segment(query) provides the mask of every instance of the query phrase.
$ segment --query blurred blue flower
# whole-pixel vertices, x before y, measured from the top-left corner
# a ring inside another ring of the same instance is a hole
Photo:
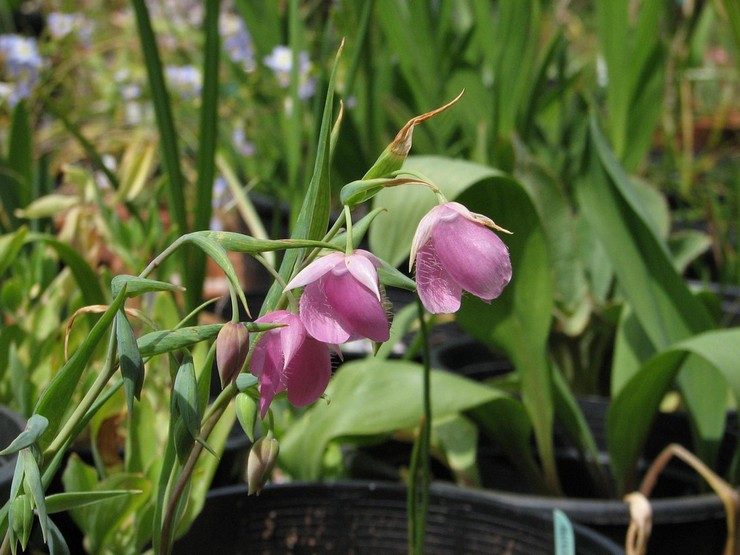
[[[272,53],[264,58],[265,65],[271,69],[275,74],[281,87],[287,88],[290,83],[293,60],[293,51],[288,47],[283,45],[279,45],[273,48]],[[312,65],[307,52],[303,51],[298,54],[298,72],[299,76],[298,91],[299,98],[304,99],[310,98],[315,93],[316,87],[316,80],[310,76],[310,73]]]
[[[0,97],[5,98],[11,107],[15,106],[19,101],[29,96],[39,81],[40,72],[43,66],[43,59],[39,53],[37,43],[35,39],[19,35],[9,34],[0,36]]]
[[[183,66],[167,66],[165,69],[166,78],[169,85],[172,90],[176,91],[181,98],[187,100],[195,98],[199,96],[202,88],[202,76],[199,70],[195,67],[191,65]]]
[[[246,137],[246,133],[243,127],[239,126],[232,131],[232,139],[237,153],[245,157],[250,157],[254,155],[255,151],[255,146],[253,142],[249,141]]]
[[[75,34],[84,45],[88,47],[91,45],[91,41],[93,28],[93,22],[87,18],[80,14],[72,14],[57,12],[51,12],[47,18],[47,27],[51,37],[58,40],[63,38],[71,34]]]
[[[225,13],[220,16],[220,31],[223,41],[224,48],[231,60],[235,63],[241,65],[246,72],[252,72],[256,67],[255,54],[254,49],[250,35],[242,19],[234,14]]]

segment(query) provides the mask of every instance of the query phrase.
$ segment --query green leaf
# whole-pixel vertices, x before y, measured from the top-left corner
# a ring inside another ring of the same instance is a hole
[[[237,378],[236,382],[237,388],[240,392],[242,392],[257,385],[259,381],[257,377],[249,373],[241,373]]]
[[[142,355],[140,352],[133,329],[126,316],[123,310],[120,310],[116,316],[116,335],[119,357],[119,361],[129,413],[133,414],[133,406],[134,398],[139,399],[143,385],[145,374],[145,370]]]
[[[713,322],[706,308],[689,290],[683,279],[675,270],[666,245],[660,238],[629,178],[614,156],[599,129],[593,117],[590,123],[589,179],[579,184],[578,193],[585,217],[594,233],[603,245],[616,274],[621,291],[630,304],[640,324],[656,351],[660,351],[683,339],[712,328]],[[724,417],[725,390],[722,384],[702,378],[698,370],[689,368],[678,377],[681,391],[700,436],[710,443],[720,434]],[[708,454],[709,445],[697,449]]]
[[[23,432],[11,442],[11,444],[0,452],[0,456],[10,455],[30,446],[34,444],[43,433],[48,426],[48,419],[38,414],[33,414],[28,420],[25,428]]]
[[[53,248],[59,256],[70,269],[76,280],[82,294],[84,300],[87,305],[103,304],[107,303],[106,297],[94,271],[80,253],[75,250],[72,246],[57,239],[49,235],[30,232],[26,237],[26,243],[43,243]]]
[[[299,214],[292,231],[291,239],[304,239],[319,240],[326,234],[330,213],[330,182],[329,178],[330,158],[330,136],[332,125],[333,99],[336,75],[341,49],[340,48],[335,59],[328,85],[327,93],[322,117],[315,163],[312,175]],[[303,254],[302,250],[290,250],[284,257],[279,270],[280,274],[284,280],[289,281],[292,276],[296,266]],[[283,291],[276,281],[271,288],[263,305],[261,315],[272,309]]]
[[[318,479],[322,472],[322,458],[329,443],[343,438],[376,436],[417,427],[423,412],[421,395],[423,367],[415,363],[387,360],[366,359],[343,364],[330,383],[326,395],[331,401],[330,406],[320,402],[308,409],[302,417],[294,422],[281,441],[280,457],[284,467],[295,479]],[[506,398],[504,394],[490,387],[441,371],[432,371],[431,395],[434,419],[442,419],[488,402]]]
[[[209,324],[207,325],[180,328],[173,330],[163,330],[151,332],[141,336],[138,340],[138,346],[142,357],[146,358],[157,355],[178,350],[189,347],[201,341],[215,338],[224,324]]]
[[[18,464],[21,464],[23,468],[24,484],[24,489],[27,495],[32,498],[38,517],[44,540],[48,539],[48,515],[46,509],[43,484],[42,486],[40,471],[37,462],[30,449],[22,449],[19,454]]]
[[[90,491],[70,492],[53,494],[46,497],[46,504],[48,513],[51,514],[68,511],[91,505],[121,496],[138,495],[142,493],[142,490],[98,490],[94,491]]]
[[[114,300],[95,324],[83,342],[68,361],[56,374],[42,394],[35,408],[34,412],[43,416],[49,420],[49,426],[42,436],[42,445],[47,445],[53,439],[63,422],[63,417],[69,408],[68,403],[93,352],[104,335],[111,325],[125,298],[125,289]]]
[[[209,237],[208,232],[195,232],[187,235],[183,238],[185,242],[190,242],[196,245],[212,259],[224,272],[229,282],[231,287],[239,297],[245,308],[248,312],[248,306],[245,294],[240,284],[239,279],[225,249],[217,242]]]
[[[0,277],[8,269],[15,259],[25,242],[28,229],[24,226],[13,232],[0,236]]]
[[[203,237],[213,241],[228,251],[255,254],[273,251],[302,248],[326,248],[336,250],[343,250],[343,244],[341,247],[333,242],[329,243],[321,241],[291,239],[275,240],[259,239],[251,236],[233,232],[219,231],[204,231],[191,234]]]
[[[682,341],[652,357],[624,386],[612,402],[607,415],[607,441],[613,471],[619,492],[623,493],[630,486],[635,466],[654,418],[659,408],[661,401],[686,361],[692,356],[700,358],[711,368],[723,376],[736,401],[740,400],[740,373],[736,364],[740,357],[740,328],[703,333]],[[719,408],[723,415],[727,412],[724,398]]]
[[[114,296],[117,296],[123,287],[125,287],[127,298],[134,297],[146,293],[161,291],[179,292],[185,290],[182,286],[160,281],[129,275],[116,275],[111,281],[111,289]]]

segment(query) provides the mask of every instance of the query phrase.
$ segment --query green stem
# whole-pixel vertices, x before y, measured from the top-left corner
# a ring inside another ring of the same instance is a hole
[[[352,235],[352,226],[351,211],[349,206],[345,204],[343,212],[345,217],[346,223],[346,230],[347,238],[345,250],[345,255],[350,256],[354,251],[354,245]]]
[[[107,356],[102,370],[97,376],[94,382],[70,417],[65,423],[59,432],[44,453],[44,457],[53,457],[56,452],[63,446],[75,431],[79,422],[83,419],[89,410],[103,391],[106,385],[115,372],[117,367],[115,363],[116,343],[116,334],[112,331],[110,335]]]
[[[421,301],[417,296],[423,359],[423,414],[420,425],[419,434],[412,455],[408,498],[409,544],[409,551],[413,554],[419,554],[423,552],[427,516],[429,505],[431,429],[432,423],[431,382],[431,374],[428,331],[425,319],[425,312]]]

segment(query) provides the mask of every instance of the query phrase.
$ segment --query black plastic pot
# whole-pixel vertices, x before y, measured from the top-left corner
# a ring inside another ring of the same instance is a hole
[[[619,499],[597,499],[589,485],[586,469],[560,433],[556,433],[557,459],[562,485],[568,497],[557,498],[534,495],[527,492],[513,467],[498,450],[484,444],[479,453],[479,468],[483,484],[496,499],[518,510],[533,511],[561,509],[573,521],[583,524],[619,543],[624,542],[630,521],[629,506]],[[666,469],[658,481],[650,500],[653,513],[653,526],[648,548],[649,555],[712,555],[722,553],[727,535],[725,509],[718,496],[708,492],[700,477],[680,461],[674,460]],[[679,414],[661,414],[655,422],[644,453],[649,461],[667,445],[676,442],[690,447],[690,431],[687,419]],[[597,398],[579,399],[580,407],[593,433],[598,446],[603,448],[605,440],[605,417],[608,401]],[[730,417],[730,430],[726,436],[720,455],[719,467],[728,465],[737,442],[735,419]],[[608,464],[608,454],[602,453],[602,463]],[[644,469],[648,464],[644,461],[640,464]]]
[[[26,423],[25,419],[18,414],[4,406],[0,406],[0,450],[5,448],[24,430]],[[11,484],[17,458],[16,454],[5,456],[0,456],[0,507],[9,499]]]
[[[278,554],[336,553],[345,554],[407,554],[406,488],[397,484],[365,482],[341,482],[337,483],[290,484],[267,487],[260,496],[248,496],[244,487],[223,488],[209,493],[204,509],[187,534],[176,543],[174,553],[180,555],[211,553],[234,555],[243,553]],[[530,555],[554,553],[552,512],[521,510],[501,503],[486,494],[443,484],[434,484],[431,492],[425,549],[427,554],[523,554]],[[586,528],[574,524],[576,551],[579,555],[623,553],[619,546]]]

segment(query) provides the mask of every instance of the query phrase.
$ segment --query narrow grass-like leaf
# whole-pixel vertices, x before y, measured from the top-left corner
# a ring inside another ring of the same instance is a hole
[[[26,236],[28,232],[28,227],[22,226],[14,232],[0,236],[0,277],[9,268],[17,256],[26,240]]]
[[[57,239],[50,235],[32,232],[27,234],[26,239],[26,243],[43,243],[53,248],[59,256],[70,269],[75,278],[79,287],[85,303],[89,305],[106,304],[107,299],[100,284],[97,276],[94,271],[80,253],[75,250],[72,246]]]
[[[139,399],[144,380],[145,370],[142,356],[139,350],[134,331],[123,310],[120,310],[116,316],[116,335],[119,357],[119,361],[129,413],[133,414],[133,406],[134,398]]]
[[[30,449],[22,449],[19,454],[18,463],[23,466],[24,483],[26,494],[32,497],[36,509],[44,540],[48,538],[48,515],[46,509],[45,496],[38,464],[33,454]]]
[[[320,241],[292,239],[274,240],[259,239],[254,237],[233,232],[217,231],[205,231],[203,232],[197,232],[191,235],[201,235],[215,242],[230,252],[237,252],[255,254],[273,251],[278,251],[292,249],[319,248],[325,248],[343,251],[343,246],[339,246],[333,241],[330,243]]]
[[[322,238],[327,230],[330,212],[330,182],[329,178],[330,156],[330,136],[332,125],[333,102],[336,74],[342,47],[340,46],[336,56],[329,81],[318,140],[318,146],[314,168],[302,206],[291,235],[291,239],[309,239],[318,240]],[[298,262],[302,256],[302,250],[293,250],[286,253],[280,268],[280,274],[286,282],[290,279]],[[273,309],[282,291],[277,281],[272,286],[262,307],[262,314]]]
[[[32,200],[33,158],[33,133],[30,120],[30,115],[25,101],[21,101],[14,107],[8,139],[8,166],[17,180],[17,199],[19,208],[24,207]]]
[[[239,278],[231,262],[225,249],[219,243],[208,237],[208,232],[195,232],[187,235],[186,241],[195,244],[217,264],[224,272],[230,284],[230,286],[236,293],[248,312],[248,306],[246,297],[239,281]]]
[[[43,433],[48,426],[48,419],[38,414],[33,414],[28,420],[25,429],[4,449],[0,452],[0,456],[5,456],[17,452],[34,444]]]
[[[70,550],[61,532],[54,522],[50,518],[48,522],[49,528],[49,535],[47,539],[47,542],[49,550],[49,555],[70,555]]]
[[[198,149],[196,155],[196,166],[197,174],[195,196],[195,203],[193,209],[193,230],[209,229],[212,211],[213,186],[215,174],[215,158],[218,121],[218,83],[220,50],[219,27],[220,0],[211,0],[205,3],[204,32],[205,36],[203,68],[203,77],[200,116]],[[205,252],[197,250],[187,250],[188,270],[185,274],[186,297],[189,309],[201,303],[206,266]]]
[[[148,9],[145,0],[131,0],[135,13],[139,37],[144,58],[161,142],[162,163],[166,178],[166,182],[169,195],[169,211],[181,235],[189,231],[184,196],[184,183],[180,166],[176,132],[169,97],[165,83],[157,42],[152,28]]]
[[[210,324],[201,326],[185,327],[173,330],[165,330],[150,332],[140,337],[137,342],[142,357],[146,358],[165,353],[175,351],[189,347],[201,341],[215,338],[224,324]]]
[[[82,374],[93,352],[104,335],[112,325],[113,321],[125,298],[125,290],[122,290],[92,328],[83,342],[68,361],[56,374],[42,394],[35,408],[34,412],[43,416],[49,420],[49,426],[41,438],[43,444],[48,444],[54,437],[57,431],[63,422],[63,415],[68,410],[67,400],[71,399]]]
[[[126,294],[128,298],[137,296],[146,293],[162,291],[179,292],[185,289],[181,286],[170,283],[134,276],[121,274],[114,277],[111,281],[111,289],[114,296],[117,296],[124,286],[126,289]]]

